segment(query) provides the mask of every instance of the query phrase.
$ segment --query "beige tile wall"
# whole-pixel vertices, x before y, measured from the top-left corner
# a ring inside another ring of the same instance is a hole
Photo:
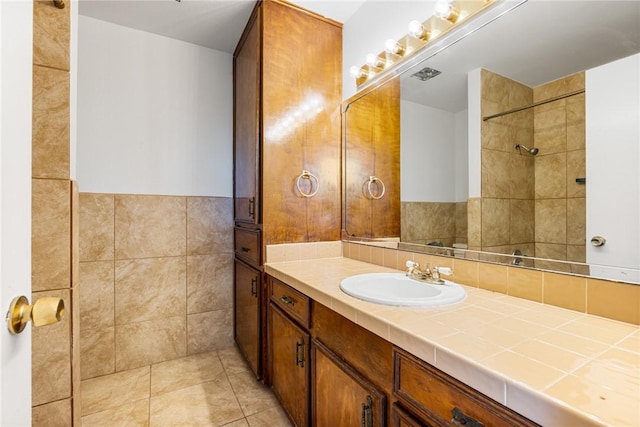
[[[585,185],[576,183],[576,178],[586,177],[585,150],[585,94],[580,94],[539,106],[534,108],[534,145],[541,149],[535,161],[535,252],[537,257],[582,262],[586,261],[586,228]],[[584,72],[582,72],[533,88],[534,102],[554,97],[585,88]]]
[[[65,9],[57,9],[51,1],[35,0],[34,5],[33,40],[32,153],[32,301],[45,297],[60,297],[65,303],[65,315],[60,323],[32,329],[32,413],[34,426],[68,426],[74,422],[79,426],[79,354],[77,347],[79,315],[76,296],[77,248],[77,186],[70,178],[70,100],[69,51],[70,29],[70,1]]]
[[[481,159],[481,196],[469,210],[469,248],[500,253],[511,253],[517,249],[530,256],[534,256],[534,191],[535,181],[534,158],[527,154],[522,154],[514,148],[515,143],[530,147],[534,146],[534,134],[533,130],[534,116],[531,109],[486,121],[482,122]],[[486,116],[526,105],[533,101],[533,90],[522,84],[486,70],[482,70],[482,115]]]
[[[640,321],[640,286],[636,285],[558,273],[535,270],[519,267],[481,262],[457,258],[448,258],[352,243],[344,243],[343,252],[345,257],[351,258],[404,271],[406,260],[418,261],[421,265],[444,266],[453,268],[452,280],[459,283],[559,307],[639,325]]]
[[[233,300],[233,224],[232,199],[224,198],[80,193],[80,293],[81,377],[86,379],[140,367],[192,354],[225,348],[233,344],[232,318]]]
[[[433,242],[439,242],[446,246],[450,247],[455,243],[466,243],[466,203],[444,202],[401,202],[401,242],[427,244]]]

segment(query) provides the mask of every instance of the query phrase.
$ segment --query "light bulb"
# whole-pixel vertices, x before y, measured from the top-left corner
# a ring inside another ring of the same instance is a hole
[[[408,28],[408,32],[411,36],[422,40],[426,42],[429,38],[430,33],[426,29],[422,23],[416,20],[409,22]]]
[[[455,23],[458,19],[460,15],[460,10],[455,7],[451,4],[449,0],[438,0],[435,5],[434,10],[434,15],[439,18],[450,22],[451,23]]]
[[[403,55],[405,50],[406,49],[402,46],[396,41],[392,39],[388,39],[385,43],[385,51],[388,53],[398,55]]]
[[[384,68],[386,64],[386,61],[375,54],[369,53],[366,58],[366,63],[371,67],[380,68]]]
[[[363,68],[357,66],[353,66],[351,67],[350,68],[350,75],[355,78],[358,79],[363,78],[368,76],[368,72],[363,69]]]

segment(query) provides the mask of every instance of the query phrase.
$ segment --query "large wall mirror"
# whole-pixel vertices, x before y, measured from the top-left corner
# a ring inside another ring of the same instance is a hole
[[[525,1],[511,3],[514,7],[486,21],[469,22],[457,37],[425,51],[346,101],[344,117],[344,239],[405,249],[576,273],[640,284],[640,1]]]

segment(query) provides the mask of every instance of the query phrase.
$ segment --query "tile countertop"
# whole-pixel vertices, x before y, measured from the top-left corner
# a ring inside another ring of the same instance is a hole
[[[319,259],[265,264],[265,272],[286,283],[333,310],[519,413],[542,425],[552,426],[602,425],[640,427],[640,327],[607,319],[466,286],[467,296],[464,301],[447,307],[435,308],[415,308],[386,306],[355,299],[338,289],[342,279],[356,274],[399,271],[347,258],[324,258]]]

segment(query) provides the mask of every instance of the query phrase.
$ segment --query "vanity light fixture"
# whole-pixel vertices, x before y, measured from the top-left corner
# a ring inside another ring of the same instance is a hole
[[[434,10],[434,16],[447,21],[454,25],[460,17],[460,10],[451,4],[451,0],[438,0],[435,5]]]
[[[431,36],[430,30],[429,32],[420,21],[415,20],[408,23],[408,34],[413,37],[424,41],[428,41]]]
[[[393,39],[388,39],[385,43],[385,50],[387,53],[396,55],[401,56],[405,53],[405,47],[403,46],[395,40]]]
[[[366,63],[369,67],[380,68],[385,68],[386,64],[386,60],[372,53],[369,53],[366,58]]]
[[[369,76],[369,72],[363,68],[361,67],[356,66],[352,66],[349,71],[351,76],[357,79],[361,79],[366,78]]]

